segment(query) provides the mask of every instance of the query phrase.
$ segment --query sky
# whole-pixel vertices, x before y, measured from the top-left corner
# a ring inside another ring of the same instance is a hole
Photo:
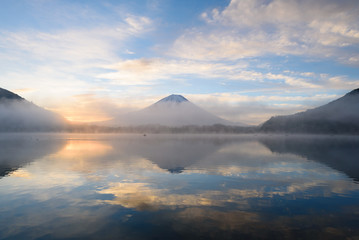
[[[36,0],[0,0],[0,87],[14,92],[42,107],[59,113],[71,121],[88,122],[107,120],[124,113],[146,107],[170,94],[181,94],[192,102],[210,112],[231,121],[249,124],[260,124],[272,116],[290,114],[319,106],[335,99],[354,89],[359,87],[359,0],[211,0],[137,0],[132,1]]]

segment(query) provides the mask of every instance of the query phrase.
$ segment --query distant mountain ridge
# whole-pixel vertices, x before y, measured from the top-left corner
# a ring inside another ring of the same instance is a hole
[[[5,89],[0,88],[0,131],[4,132],[21,131],[56,131],[63,130],[68,123],[63,117],[53,112],[49,111],[34,104],[14,93]]]
[[[230,125],[235,125],[235,124],[212,114],[197,106],[181,95],[172,94],[141,110],[124,115],[108,122],[110,124],[120,126],[128,126],[151,125],[176,126],[196,125],[200,126],[217,124]]]
[[[342,97],[322,106],[302,112],[297,113],[292,115],[272,117],[261,126],[259,130],[266,132],[277,132],[306,133],[345,133],[343,134],[359,133],[359,88],[348,93]]]

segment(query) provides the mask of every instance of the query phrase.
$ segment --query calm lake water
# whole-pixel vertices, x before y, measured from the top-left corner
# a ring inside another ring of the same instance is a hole
[[[314,136],[194,135],[144,135],[0,134],[0,239],[359,239],[359,137]]]

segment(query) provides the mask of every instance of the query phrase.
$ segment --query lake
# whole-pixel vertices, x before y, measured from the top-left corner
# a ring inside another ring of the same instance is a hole
[[[134,134],[130,135],[80,134],[0,134],[0,239],[359,239],[359,137],[268,135],[189,135]]]

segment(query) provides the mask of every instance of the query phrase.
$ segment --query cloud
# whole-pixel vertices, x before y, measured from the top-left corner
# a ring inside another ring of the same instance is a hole
[[[130,39],[136,38],[152,30],[153,26],[152,21],[145,16],[127,15],[122,19],[111,24],[104,24],[103,20],[95,25],[85,28],[74,25],[69,27],[44,31],[35,29],[7,30],[0,30],[0,69],[3,73],[0,77],[1,87],[19,92],[26,98],[42,106],[53,109],[65,108],[62,103],[67,102],[71,107],[78,101],[68,102],[71,96],[96,91],[93,89],[103,89],[96,92],[101,96],[111,84],[96,78],[97,75],[108,71],[104,66],[121,60],[119,54]],[[29,88],[33,91],[23,91]]]
[[[19,169],[15,171],[10,174],[13,177],[18,177],[22,178],[31,179],[32,176],[31,175],[27,170],[23,169]]]
[[[150,30],[151,24],[151,20],[142,16],[131,16],[124,19],[124,21],[113,25],[101,26],[94,26],[90,28],[82,28],[76,27],[50,31],[29,30],[12,32],[10,31],[0,31],[0,44],[6,52],[2,55],[11,56],[10,60],[18,61],[24,59],[30,59],[34,61],[38,64],[40,62],[46,65],[51,64],[52,67],[62,67],[58,70],[63,70],[67,66],[69,71],[73,73],[79,70],[86,71],[90,68],[99,67],[99,64],[110,63],[119,59],[115,51],[116,49],[120,49],[129,38],[140,35]]]
[[[92,93],[88,93],[86,94],[80,94],[71,96],[65,100],[61,106],[54,107],[51,109],[57,112],[61,112],[64,117],[69,120],[75,122],[93,122],[104,121],[112,119],[114,113],[119,113],[124,110],[115,104],[113,99],[104,96],[100,97]]]
[[[234,66],[229,66],[219,63],[206,63],[188,60],[182,60],[154,58],[142,58],[140,59],[135,59],[119,61],[115,64],[104,66],[108,69],[112,71],[111,72],[100,74],[96,77],[100,78],[112,80],[114,84],[125,85],[150,85],[159,83],[162,80],[183,81],[184,76],[197,76],[211,78],[218,78],[228,74],[232,71],[236,71],[243,68],[243,64],[238,64]]]
[[[125,18],[125,22],[130,26],[130,31],[134,33],[139,33],[149,30],[146,28],[151,27],[152,23],[151,19],[148,18],[143,16],[139,17],[131,15]]]
[[[16,58],[23,57],[27,58],[31,57],[35,61],[51,61],[51,64],[56,64],[60,66],[63,64],[75,64],[71,69],[72,71],[76,67],[83,67],[84,63],[88,67],[97,62],[115,58],[115,56],[112,51],[111,41],[119,41],[125,38],[125,31],[119,31],[114,28],[110,28],[102,29],[74,29],[58,31],[50,33],[48,32],[33,31],[17,32],[2,32],[0,40],[2,44],[6,47],[8,52],[13,54]]]
[[[138,59],[123,60],[116,63],[104,66],[102,66],[111,72],[104,73],[97,75],[97,78],[111,80],[113,84],[128,86],[135,85],[152,85],[160,83],[161,80],[178,81],[183,81],[191,83],[195,78],[200,78],[209,80],[214,79],[221,80],[222,82],[237,81],[253,81],[261,83],[270,82],[274,82],[278,84],[283,88],[300,88],[313,89],[322,87],[324,83],[329,85],[330,81],[328,78],[334,76],[322,76],[320,81],[317,80],[319,76],[314,73],[310,73],[306,72],[302,73],[298,72],[283,71],[282,73],[275,73],[262,71],[248,70],[250,64],[239,61],[230,63],[226,62],[209,62],[197,60],[184,60],[156,58],[142,58]],[[358,83],[354,81],[346,85],[344,80],[342,86],[348,87]]]
[[[313,2],[308,0],[303,1],[295,0],[291,1],[277,0],[266,1],[262,0],[232,0],[228,6],[222,11],[214,9],[201,15],[202,19],[208,24],[202,28],[194,28],[187,31],[175,41],[170,52],[171,55],[189,59],[214,60],[232,59],[230,60],[261,56],[269,54],[276,55],[302,55],[314,58],[333,58],[338,61],[358,65],[359,63],[356,58],[356,53],[351,51],[349,47],[355,47],[359,42],[359,29],[357,25],[359,18],[357,14],[359,7],[356,1],[340,1],[322,0]]]
[[[13,91],[19,94],[22,93],[31,92],[35,91],[35,89],[29,88],[22,88],[18,89],[16,89]]]

